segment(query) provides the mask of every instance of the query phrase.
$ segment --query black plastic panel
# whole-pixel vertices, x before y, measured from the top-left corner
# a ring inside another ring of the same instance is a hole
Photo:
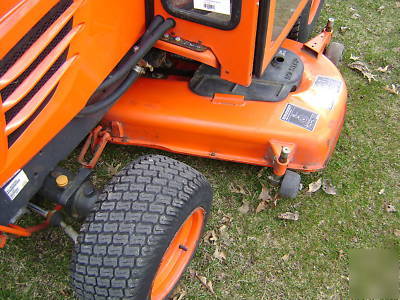
[[[202,96],[213,97],[216,93],[238,95],[242,95],[247,100],[274,102],[280,101],[286,98],[289,94],[297,88],[301,80],[304,70],[304,65],[300,58],[292,52],[286,49],[281,48],[276,55],[264,73],[260,78],[254,78],[250,86],[246,87],[221,79],[219,70],[203,64],[196,72],[190,82],[190,88],[197,94]]]

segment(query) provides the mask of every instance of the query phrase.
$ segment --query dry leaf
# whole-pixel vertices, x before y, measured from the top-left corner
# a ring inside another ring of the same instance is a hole
[[[211,231],[206,232],[203,239],[207,242],[211,244],[215,244],[216,242],[217,240],[218,242],[218,237],[215,231],[213,230],[209,230]]]
[[[291,212],[286,212],[284,213],[283,213],[279,215],[278,214],[278,218],[284,220],[288,220],[297,221],[299,219],[299,215],[298,212],[293,213]]]
[[[337,195],[337,192],[335,187],[328,179],[324,179],[322,184],[322,188],[324,192],[330,195]]]
[[[377,193],[380,195],[384,194],[385,190],[384,188],[382,189]]]
[[[381,6],[377,9],[378,11],[378,12],[382,13],[385,8],[385,6],[381,5],[383,6]]]
[[[355,56],[352,54],[351,53],[350,60],[352,60],[356,61],[360,59],[360,57],[356,56]]]
[[[259,213],[265,210],[268,206],[268,202],[264,201],[261,201],[258,205],[256,209],[256,213]]]
[[[111,176],[113,176],[118,173],[118,172],[121,168],[121,163],[119,163],[114,165],[114,163],[106,163],[107,173]]]
[[[217,246],[214,252],[213,257],[217,259],[222,262],[226,260],[226,255],[224,251],[222,250]]]
[[[345,252],[343,250],[339,250],[339,259],[344,257],[345,256]]]
[[[264,172],[267,168],[261,168],[257,174],[257,177],[260,178],[262,177]]]
[[[367,77],[369,84],[372,80],[376,81],[375,75],[372,74],[367,65],[363,62],[360,61],[356,61],[348,65],[351,69],[359,71],[366,79]]]
[[[259,204],[256,209],[256,213],[258,213],[264,210],[268,207],[268,205],[272,199],[272,198],[267,187],[264,185],[263,184],[261,192],[258,198],[258,199],[262,201]]]
[[[400,230],[398,229],[394,229],[394,231],[393,232],[396,237],[400,237]]]
[[[322,178],[319,179],[315,182],[310,183],[309,186],[308,193],[314,193],[320,189],[322,185]]]
[[[230,191],[234,193],[237,193],[245,195],[247,194],[247,192],[243,186],[241,185],[237,185],[237,186],[232,183],[231,183],[229,187]]]
[[[396,3],[395,3],[397,8],[400,8],[400,1],[396,1]]]
[[[172,295],[172,299],[170,300],[180,300],[184,299],[184,298],[186,295],[187,294],[185,290],[179,285],[174,291]]]
[[[215,291],[214,293],[212,282],[205,277],[204,276],[200,276],[196,273],[195,272],[195,277],[199,280],[204,287],[206,287],[211,294],[215,295]]]
[[[349,27],[345,26],[341,26],[340,28],[340,32],[343,33],[349,30]]]
[[[355,10],[356,12],[356,9],[352,7],[350,7],[349,10],[354,12]]]
[[[386,212],[390,213],[394,213],[397,212],[396,208],[394,208],[396,207],[390,204],[385,204],[385,207],[384,205]]]
[[[353,19],[359,19],[361,17],[358,13],[354,13],[352,16]]]
[[[395,84],[391,84],[390,86],[388,85],[384,87],[385,90],[393,94],[398,95],[400,94],[400,88],[397,88]]]
[[[290,255],[289,254],[285,254],[281,259],[286,262],[287,261],[289,260]]]
[[[250,208],[249,203],[247,201],[243,201],[243,202],[242,206],[238,208],[238,211],[242,214],[247,214],[249,212]]]
[[[389,70],[389,65],[388,65],[384,67],[379,67],[378,66],[377,71],[384,73],[387,73]]]

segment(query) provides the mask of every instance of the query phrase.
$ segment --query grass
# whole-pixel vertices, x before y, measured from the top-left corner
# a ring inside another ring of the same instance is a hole
[[[269,172],[258,178],[259,167],[250,166],[171,154],[166,154],[192,165],[205,174],[213,185],[215,195],[212,216],[206,230],[215,230],[219,238],[217,244],[228,256],[222,263],[213,257],[216,246],[203,241],[189,269],[212,281],[215,292],[215,297],[187,272],[179,288],[187,293],[185,299],[249,299],[314,298],[349,298],[348,265],[348,255],[351,249],[390,248],[400,253],[399,237],[394,234],[394,229],[400,229],[399,214],[386,212],[383,208],[385,203],[390,203],[400,210],[400,144],[399,139],[400,97],[385,90],[386,85],[400,83],[400,70],[399,66],[400,48],[399,2],[363,0],[348,1],[328,0],[328,5],[320,20],[326,20],[328,16],[336,19],[336,28],[349,27],[344,31],[337,30],[335,39],[345,44],[347,49],[341,70],[348,84],[349,94],[347,120],[335,152],[327,169],[322,172],[303,176],[303,183],[307,185],[321,177],[330,179],[339,191],[337,196],[326,195],[321,190],[311,196],[304,193],[294,200],[281,200],[276,207],[256,214],[257,198]],[[58,229],[40,233],[29,239],[12,240],[5,249],[0,250],[0,268],[1,280],[0,299],[74,299],[69,284],[69,261],[72,245],[68,238]],[[144,153],[159,153],[159,151],[131,147],[109,146],[99,166],[96,177],[99,182],[107,181],[110,166],[123,164]],[[370,67],[377,80],[370,83],[358,73],[348,68],[351,55],[357,56]],[[297,211],[300,216],[299,221],[290,222],[279,220],[276,215],[289,211]],[[250,202],[251,212],[243,215],[237,211],[244,201]],[[245,188],[246,194],[232,193],[232,186]],[[391,72],[383,73],[375,69],[388,65]],[[219,230],[224,223],[228,228],[222,236]],[[35,217],[29,216],[24,222],[35,222]],[[232,220],[227,225],[225,216]]]

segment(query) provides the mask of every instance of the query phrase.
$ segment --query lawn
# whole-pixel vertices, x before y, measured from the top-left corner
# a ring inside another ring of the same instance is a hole
[[[277,192],[266,183],[269,172],[258,167],[165,153],[164,154],[183,161],[204,173],[213,185],[215,193],[212,215],[207,226],[208,237],[215,236],[217,240],[204,239],[176,294],[185,294],[184,299],[250,299],[349,298],[349,254],[352,249],[388,248],[400,253],[400,221],[398,212],[388,212],[384,207],[390,204],[400,211],[400,96],[389,90],[400,83],[400,2],[393,0],[388,1],[358,0],[353,1],[327,0],[327,6],[321,18],[321,27],[328,17],[336,18],[336,29],[335,40],[346,44],[345,58],[340,68],[348,84],[349,94],[347,119],[335,152],[328,167],[322,172],[302,176],[305,188],[295,200],[278,200],[277,205],[256,213],[262,185],[266,184],[272,195]],[[0,270],[1,278],[0,299],[74,299],[69,283],[69,265],[72,243],[58,228],[36,234],[33,238],[13,239],[0,253]],[[99,164],[95,178],[100,184],[108,179],[110,171],[145,153],[162,153],[160,151],[110,145]],[[337,195],[329,195],[320,190],[312,194],[306,193],[308,185],[320,178],[329,179],[337,189]],[[348,67],[355,61],[360,61],[368,66],[371,74],[375,75],[371,82],[359,72]],[[298,212],[299,221],[279,220],[278,215],[286,212]],[[214,294],[199,281],[203,277],[211,282]],[[249,210],[239,209],[244,203],[249,203]],[[29,216],[25,222],[31,222],[35,217]]]

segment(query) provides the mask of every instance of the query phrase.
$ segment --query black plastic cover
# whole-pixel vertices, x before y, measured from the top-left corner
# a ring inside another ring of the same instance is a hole
[[[237,95],[242,95],[246,100],[250,100],[272,102],[277,102],[286,98],[290,92],[295,91],[300,83],[304,70],[304,66],[299,56],[292,52],[281,47],[264,73],[260,78],[253,78],[251,85],[247,87],[228,81],[221,79],[219,70],[206,65],[201,65],[194,75],[190,82],[190,87],[193,92],[202,96],[212,97],[217,93]]]

